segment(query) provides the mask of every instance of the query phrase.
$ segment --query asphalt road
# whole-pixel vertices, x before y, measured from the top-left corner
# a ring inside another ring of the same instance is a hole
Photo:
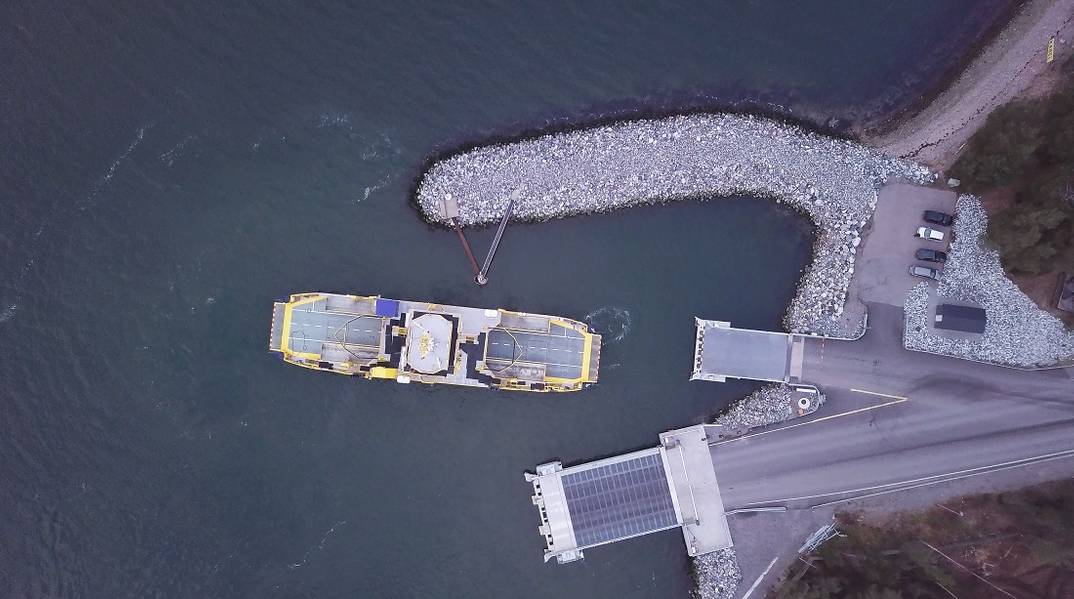
[[[1023,372],[904,350],[901,343],[902,309],[888,305],[870,304],[870,330],[860,341],[807,340],[802,380],[822,387],[830,402],[811,419],[792,422],[714,444],[710,450],[727,510],[763,506],[810,508],[899,489],[912,488],[1008,468],[1022,460],[1059,459],[1068,451],[1074,457],[1074,381],[1069,370]]]

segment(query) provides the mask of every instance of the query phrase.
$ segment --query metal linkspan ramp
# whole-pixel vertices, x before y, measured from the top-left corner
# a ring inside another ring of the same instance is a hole
[[[800,344],[796,345],[797,335],[783,333],[734,328],[728,322],[695,319],[697,327],[694,367],[690,380],[705,380],[722,382],[728,378],[734,378],[776,382],[787,382],[796,374],[794,370],[800,370],[801,362],[793,359],[795,350],[800,350]]]

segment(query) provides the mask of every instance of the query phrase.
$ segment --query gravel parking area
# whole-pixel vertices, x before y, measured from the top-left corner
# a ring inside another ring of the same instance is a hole
[[[878,188],[892,178],[923,184],[935,178],[925,167],[900,159],[893,159],[859,144],[805,131],[798,127],[758,117],[723,114],[701,114],[654,120],[633,121],[475,149],[446,159],[432,166],[419,185],[415,201],[428,219],[443,223],[440,201],[450,195],[458,205],[462,225],[493,223],[503,215],[510,192],[519,190],[522,198],[516,203],[514,217],[519,220],[541,220],[665,201],[747,195],[774,199],[807,214],[818,227],[812,263],[806,270],[783,321],[789,331],[851,338],[860,332],[860,321],[848,326],[842,317],[861,233],[876,205]]]
[[[955,212],[956,192],[913,185],[896,184],[885,186],[879,193],[879,202],[873,217],[873,222],[860,247],[857,274],[852,285],[850,299],[869,303],[877,302],[895,306],[902,306],[907,293],[920,279],[911,276],[908,271],[910,265],[937,266],[915,260],[915,251],[920,248],[946,251],[950,237],[948,228],[924,222],[922,218],[924,210],[934,210],[949,213]],[[943,243],[927,241],[913,236],[919,226],[926,226],[943,231],[947,237]]]
[[[907,349],[935,352],[955,357],[1020,367],[1050,366],[1074,361],[1074,332],[1068,331],[1060,320],[1040,308],[1004,274],[997,251],[985,245],[983,236],[987,226],[987,216],[976,196],[964,195],[958,198],[954,238],[941,280],[936,291],[939,297],[979,304],[986,310],[988,320],[984,334],[976,339],[955,339],[944,337],[933,329],[929,312],[929,285],[922,283],[911,289],[904,306],[906,322],[904,344]]]

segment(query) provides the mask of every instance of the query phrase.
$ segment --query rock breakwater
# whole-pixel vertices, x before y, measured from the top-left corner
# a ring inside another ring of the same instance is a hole
[[[817,410],[824,401],[824,394],[817,394],[817,400],[812,403],[810,409],[800,414],[795,411],[794,405],[796,398],[801,395],[793,386],[782,383],[771,383],[763,386],[746,397],[737,400],[713,419],[713,423],[723,427],[722,435],[738,435],[747,433],[749,430],[783,422],[792,418],[809,414]]]
[[[799,289],[783,320],[789,331],[836,336],[856,335],[841,318],[862,233],[875,207],[878,187],[893,178],[920,184],[934,180],[928,170],[907,160],[893,159],[857,143],[808,132],[796,126],[758,117],[726,114],[697,114],[652,120],[638,120],[479,148],[438,161],[426,172],[417,189],[415,201],[429,221],[444,222],[440,201],[450,196],[457,204],[462,225],[494,223],[504,213],[510,192],[521,191],[514,210],[514,219],[535,221],[670,201],[745,195],[773,199],[808,215],[817,228],[813,259],[800,280]]]

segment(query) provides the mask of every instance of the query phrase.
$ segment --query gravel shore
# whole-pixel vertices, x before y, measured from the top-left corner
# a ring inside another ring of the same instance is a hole
[[[962,146],[983,123],[994,108],[1047,83],[1047,79],[1070,54],[1074,27],[1074,0],[1032,0],[1025,3],[1000,34],[991,42],[950,87],[921,111],[885,135],[867,141],[890,155],[911,158],[939,171],[946,170],[953,162]],[[1056,34],[1056,60],[1049,65],[1045,59],[1048,38]]]
[[[724,435],[743,434],[751,429],[778,423],[814,412],[823,404],[824,396],[820,395],[807,412],[800,414],[795,409],[795,401],[799,394],[792,386],[781,383],[772,383],[764,386],[747,396],[736,401],[713,419],[713,423],[724,427]]]
[[[692,567],[695,583],[695,587],[692,593],[694,599],[734,599],[737,588],[741,580],[741,574],[733,546],[714,552],[693,558]]]
[[[908,295],[905,305],[906,322],[904,343],[907,348],[944,354],[956,357],[1019,367],[1049,366],[1074,361],[1074,334],[1056,317],[1041,309],[1005,275],[996,250],[986,246],[983,238],[987,225],[987,216],[977,197],[963,194],[958,200],[956,221],[953,229],[954,237],[937,291],[939,297],[978,304],[986,310],[988,320],[984,334],[977,339],[951,339],[939,336],[929,325],[929,287],[925,284],[918,285]]]
[[[422,178],[416,196],[417,205],[429,220],[442,223],[441,200],[449,196],[458,204],[461,225],[491,224],[503,215],[511,191],[520,191],[513,218],[517,220],[541,220],[669,201],[747,195],[775,199],[809,216],[818,228],[813,260],[804,273],[783,321],[789,331],[846,337],[859,333],[860,323],[846,324],[842,316],[861,232],[875,208],[877,189],[891,178],[925,185],[935,178],[925,168],[906,160],[894,159],[856,143],[807,132],[798,127],[763,118],[725,114],[701,114],[653,120],[639,120],[571,132],[553,134],[509,144],[483,147],[435,163]]]

